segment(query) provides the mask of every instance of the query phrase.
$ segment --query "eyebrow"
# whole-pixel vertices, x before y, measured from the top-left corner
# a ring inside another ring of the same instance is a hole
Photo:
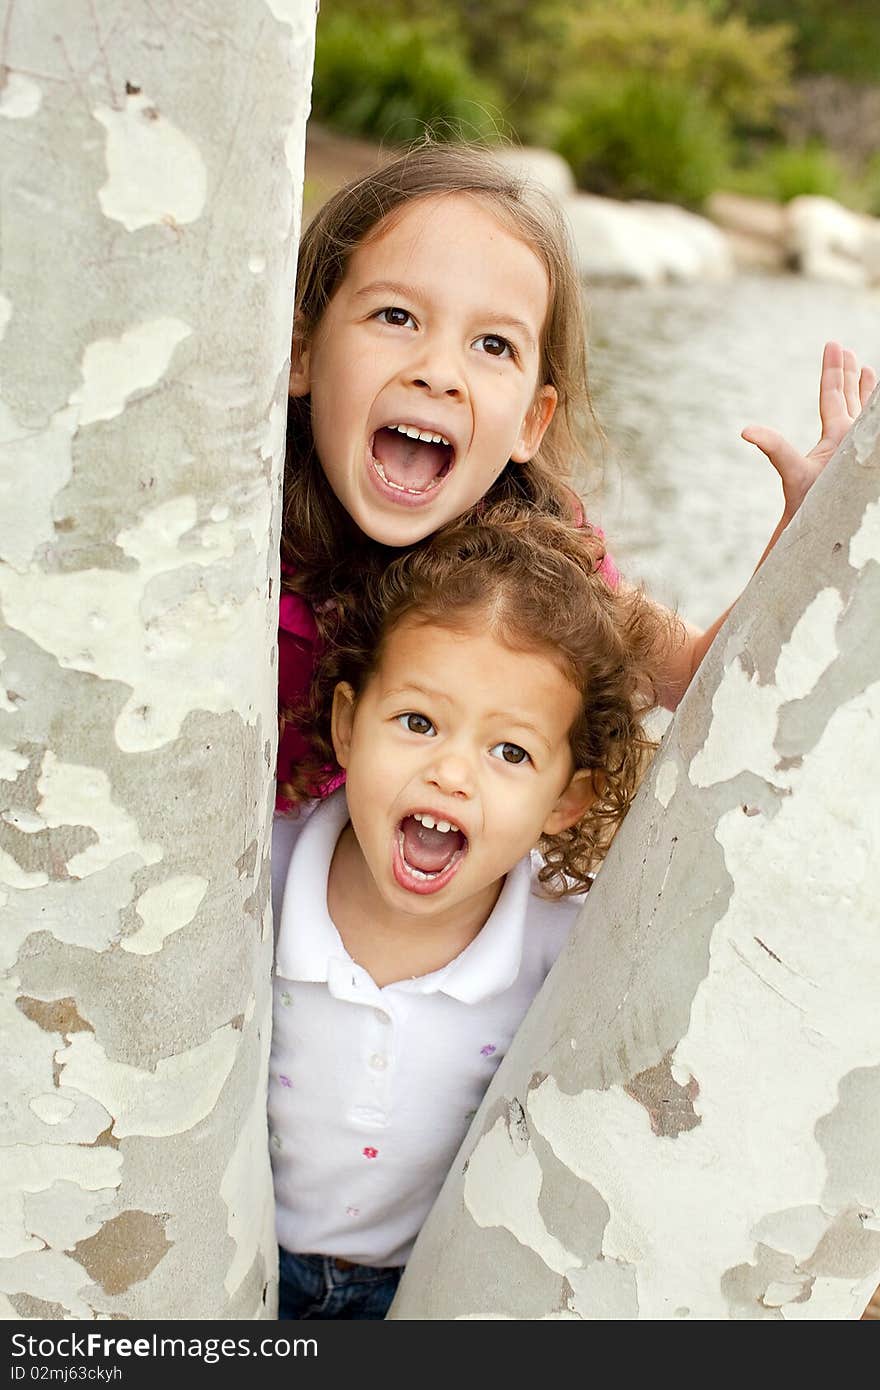
[[[524,730],[533,735],[549,750],[551,749],[551,742],[541,730],[516,713],[508,711],[494,711],[487,717],[502,721],[512,723],[516,730]]]
[[[402,687],[393,688],[383,692],[383,699],[390,699],[400,696],[409,696],[413,694],[423,695],[429,698],[440,699],[449,704],[450,698],[442,691],[432,687],[428,687],[415,683],[408,683]]]
[[[423,306],[426,302],[424,296],[413,286],[400,282],[382,280],[371,282],[354,293],[354,299],[371,297],[377,294],[387,294],[411,300]],[[477,310],[474,317],[484,319],[504,328],[518,330],[525,336],[530,344],[534,345],[536,341],[533,329],[525,321],[492,308]]]

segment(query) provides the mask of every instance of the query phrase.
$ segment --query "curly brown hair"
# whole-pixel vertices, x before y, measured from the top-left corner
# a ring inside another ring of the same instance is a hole
[[[356,613],[347,604],[330,627],[334,634],[325,640],[306,703],[295,722],[308,733],[313,751],[283,792],[298,801],[313,795],[335,764],[330,728],[333,693],[338,682],[347,681],[358,696],[376,669],[390,634],[404,618],[455,630],[479,622],[499,640],[516,650],[534,651],[555,661],[582,696],[581,710],[568,734],[575,769],[591,769],[599,795],[580,821],[568,829],[542,838],[539,847],[544,863],[538,878],[553,897],[587,888],[634,796],[655,745],[643,730],[642,716],[657,703],[657,674],[668,641],[672,641],[675,619],[649,602],[639,589],[612,589],[597,569],[604,548],[589,528],[582,529],[504,502],[476,516],[455,522],[403,553],[366,582]]]
[[[558,406],[535,456],[525,463],[508,463],[487,494],[490,502],[509,500],[557,517],[572,515],[572,495],[564,481],[600,435],[587,387],[586,329],[582,290],[564,218],[555,202],[539,188],[477,147],[434,144],[427,140],[340,189],[319,211],[303,234],[299,252],[295,298],[297,331],[308,342],[344,277],[351,254],[411,202],[445,193],[470,195],[486,206],[501,223],[535,252],[548,272],[549,299],[541,346],[540,381],[555,387]],[[331,490],[314,448],[308,396],[289,398],[281,555],[285,566],[284,587],[318,603],[336,593],[354,569],[382,569],[398,552],[365,538]]]

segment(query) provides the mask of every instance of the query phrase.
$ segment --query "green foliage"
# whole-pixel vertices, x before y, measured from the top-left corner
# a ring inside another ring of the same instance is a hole
[[[746,17],[759,23],[770,23],[782,20],[791,26],[795,59],[798,71],[815,73],[830,72],[851,78],[876,82],[880,76],[880,21],[875,0],[739,0],[729,8],[742,12]]]
[[[747,167],[729,172],[726,183],[735,191],[786,202],[800,195],[815,195],[838,199],[844,195],[847,176],[835,156],[817,141],[798,146],[771,146]]]
[[[314,116],[347,133],[400,143],[416,140],[430,127],[436,138],[492,139],[497,134],[497,94],[492,86],[472,73],[460,44],[447,36],[438,43],[441,28],[427,20],[416,22],[379,18],[343,11],[319,18],[313,91]]]
[[[784,24],[762,29],[751,28],[741,16],[714,17],[715,7],[689,0],[594,0],[581,8],[572,16],[569,40],[572,67],[581,71],[643,74],[646,79],[661,78],[697,91],[708,105],[736,123],[765,122],[789,95],[791,31]]]
[[[569,91],[564,114],[558,118],[554,145],[569,161],[580,186],[601,194],[674,200],[696,206],[720,183],[728,159],[728,138],[724,118],[699,92],[668,80],[650,80],[640,73],[613,78],[588,78]]]
[[[637,196],[676,200],[695,206],[722,182],[735,132],[763,127],[789,95],[788,31],[782,26],[754,32],[741,17],[721,14],[717,5],[687,0],[593,0],[570,12],[564,67],[550,98],[525,121],[527,138],[551,144],[572,162],[578,182],[593,191],[626,197]]]
[[[551,144],[570,160],[583,187],[615,196],[669,199],[696,206],[714,187],[729,186],[782,200],[807,192],[827,194],[880,213],[880,156],[862,177],[817,143],[783,147],[779,111],[792,105],[792,71],[837,71],[852,76],[880,77],[876,14],[866,0],[554,0],[328,0],[319,17],[314,93],[315,117],[343,131],[391,143],[411,142],[430,128],[438,138],[492,139],[502,127],[527,143]],[[763,140],[764,152],[748,162],[749,144]]]
[[[806,144],[789,146],[774,145],[767,148],[745,165],[730,169],[725,177],[724,186],[732,191],[782,202],[807,194],[833,198],[854,210],[880,217],[880,152],[861,169],[856,169],[839,158],[823,144],[814,141]]]

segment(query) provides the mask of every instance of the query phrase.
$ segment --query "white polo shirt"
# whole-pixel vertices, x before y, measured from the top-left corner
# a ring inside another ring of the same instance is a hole
[[[380,987],[348,954],[327,911],[328,872],[336,843],[349,818],[343,787],[303,820],[276,820],[273,838],[273,898],[277,937],[269,1092],[269,1123],[279,1243],[289,1251],[337,1256],[374,1267],[404,1264],[485,1091],[518,1026],[565,941],[583,901],[581,896],[553,902],[533,896],[533,864],[525,858],[509,873],[494,910],[474,941],[442,970]]]

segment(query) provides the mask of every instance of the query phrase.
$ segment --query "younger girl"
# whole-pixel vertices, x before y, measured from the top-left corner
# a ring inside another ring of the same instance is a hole
[[[495,1069],[572,925],[588,884],[634,794],[648,745],[638,719],[651,702],[655,658],[668,634],[639,592],[617,593],[594,570],[602,550],[588,533],[548,518],[513,519],[497,507],[483,522],[458,524],[398,558],[367,586],[359,614],[325,650],[313,684],[311,718],[318,745],[314,767],[300,769],[300,785],[320,776],[334,754],[347,782],[307,817],[278,822],[273,847],[273,891],[277,937],[269,1118],[281,1257],[280,1317],[384,1317],[417,1234]]]
[[[363,573],[381,571],[397,553],[475,507],[510,498],[543,514],[583,524],[581,508],[565,481],[587,452],[585,432],[590,420],[582,294],[560,212],[552,201],[480,152],[428,144],[343,189],[322,208],[304,235],[300,254],[290,382],[279,668],[282,713],[294,705],[308,685],[315,644],[323,627],[356,608]],[[870,368],[860,373],[854,355],[830,343],[824,357],[820,401],[823,437],[806,459],[772,431],[753,429],[746,435],[766,453],[782,477],[785,505],[771,547],[876,383]],[[724,616],[702,634],[684,624],[659,676],[661,702],[675,707]],[[307,745],[289,724],[283,732],[277,767],[282,793]],[[604,574],[614,584],[617,572],[606,556]]]

